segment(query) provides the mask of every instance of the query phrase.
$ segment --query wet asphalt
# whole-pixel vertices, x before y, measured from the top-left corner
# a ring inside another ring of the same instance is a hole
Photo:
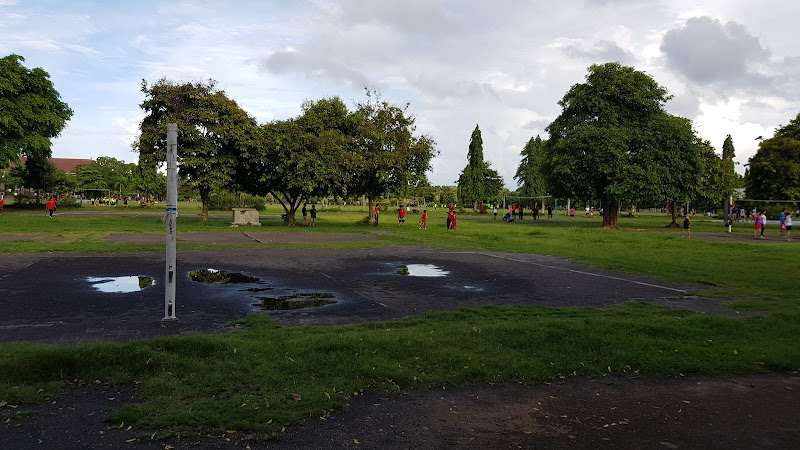
[[[232,330],[231,322],[253,313],[270,314],[279,326],[309,325],[320,326],[396,320],[421,313],[491,305],[602,306],[627,301],[643,301],[701,309],[718,308],[718,303],[684,297],[684,291],[697,287],[672,284],[636,275],[598,269],[566,259],[539,255],[474,251],[446,251],[414,246],[395,246],[361,250],[266,249],[258,248],[217,251],[179,251],[176,287],[176,324],[164,326],[165,255],[160,253],[93,255],[59,254],[0,254],[0,342],[22,341],[71,345],[86,343],[202,333],[220,333]],[[259,298],[316,294],[332,294],[336,303],[316,308],[266,312],[258,308]],[[95,288],[91,277],[151,276],[153,285],[134,292],[108,293]],[[221,285],[192,281],[188,273],[203,269],[216,269],[257,278],[257,282]],[[440,271],[441,276],[413,276],[417,269]],[[411,275],[402,275],[403,266],[411,267]]]

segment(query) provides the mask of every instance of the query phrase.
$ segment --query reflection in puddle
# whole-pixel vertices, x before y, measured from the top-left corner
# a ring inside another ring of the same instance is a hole
[[[300,293],[295,295],[276,297],[257,297],[261,302],[253,305],[267,311],[290,310],[318,307],[338,303],[331,299],[335,297],[331,294],[327,293]]]
[[[201,269],[201,270],[190,272],[190,278],[194,281],[207,283],[211,284],[216,283],[224,284],[239,283],[261,283],[261,280],[257,278],[247,276],[240,273],[230,273],[215,269]]]
[[[124,276],[120,277],[87,277],[86,280],[96,289],[105,293],[128,293],[140,291],[147,287],[154,285],[154,281],[151,277],[143,276]]]
[[[444,277],[450,273],[436,266],[431,264],[409,264],[399,266],[398,274],[419,277]]]

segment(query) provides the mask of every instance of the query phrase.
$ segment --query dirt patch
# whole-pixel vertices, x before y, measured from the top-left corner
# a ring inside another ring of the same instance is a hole
[[[30,240],[36,240],[50,242],[66,242],[67,240],[56,235],[52,233],[42,233],[20,234],[10,234],[4,233],[0,235],[0,242],[5,241]]]
[[[500,384],[367,393],[353,398],[349,412],[335,411],[323,419],[311,419],[303,426],[289,429],[279,439],[271,441],[248,441],[244,434],[231,431],[223,436],[161,441],[151,440],[152,430],[142,430],[123,424],[108,424],[104,420],[109,411],[141,399],[137,388],[96,385],[72,385],[67,394],[40,405],[0,410],[9,419],[0,424],[2,441],[8,449],[38,449],[55,445],[64,448],[101,449],[112,448],[149,449],[153,448],[198,449],[240,448],[266,449],[415,448],[546,448],[550,449],[571,448],[793,448],[800,439],[800,423],[796,418],[800,402],[800,376],[794,375],[758,375],[727,377],[608,377],[597,380],[574,378],[532,385]]]
[[[176,239],[180,242],[226,244],[290,243],[348,242],[353,242],[375,240],[373,236],[358,234],[324,234],[268,232],[247,232],[233,231],[231,232],[201,232],[179,233]],[[111,233],[104,238],[104,241],[140,244],[157,244],[165,242],[165,233]]]
[[[787,242],[784,237],[780,236],[778,227],[774,227],[773,234],[767,234],[764,239],[758,238],[754,238],[751,233],[693,233],[691,238],[695,238],[715,242],[735,242],[758,243],[771,243],[794,244],[800,241],[793,239]]]

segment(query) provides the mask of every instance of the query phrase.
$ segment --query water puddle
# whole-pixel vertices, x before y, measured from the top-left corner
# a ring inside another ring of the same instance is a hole
[[[225,271],[214,269],[201,269],[201,270],[190,272],[190,278],[194,281],[212,284],[230,284],[253,283],[263,283],[260,279],[244,275],[240,273],[230,273]]]
[[[319,307],[337,303],[335,300],[331,300],[335,295],[328,293],[299,293],[291,295],[278,297],[256,297],[261,301],[252,305],[264,310],[270,311],[287,310],[292,310]]]
[[[430,264],[408,264],[399,266],[397,274],[418,277],[446,277],[450,272],[442,269],[440,267]]]
[[[101,292],[108,293],[127,293],[138,292],[146,288],[155,284],[153,278],[145,276],[122,276],[120,277],[86,277],[87,282],[92,283],[92,287]]]

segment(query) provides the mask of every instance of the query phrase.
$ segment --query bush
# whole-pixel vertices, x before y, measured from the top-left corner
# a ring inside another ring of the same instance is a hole
[[[253,208],[258,210],[262,210],[266,208],[266,200],[262,197],[258,197],[247,194],[239,194],[238,196],[234,194],[218,194],[210,196],[209,207],[212,210],[228,210],[238,208]]]

